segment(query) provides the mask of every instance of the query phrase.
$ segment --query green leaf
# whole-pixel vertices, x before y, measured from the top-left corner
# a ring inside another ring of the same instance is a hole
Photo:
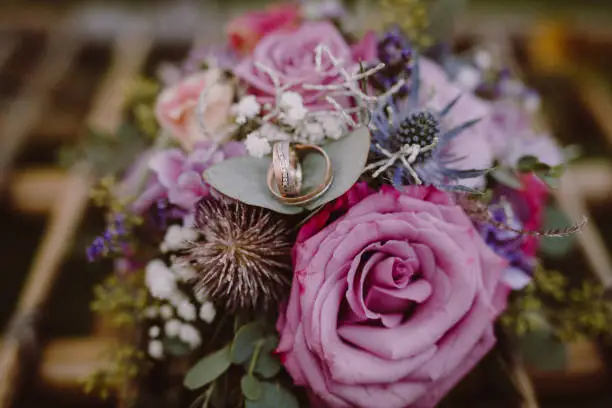
[[[524,156],[519,159],[517,165],[517,169],[522,172],[529,172],[533,170],[537,165],[539,162],[538,158],[534,156],[530,155],[526,156]]]
[[[240,157],[224,161],[208,169],[204,174],[205,180],[217,190],[226,195],[250,205],[267,208],[283,214],[295,214],[305,211],[303,207],[283,205],[272,195],[267,186],[267,172],[270,165],[270,158]],[[326,194],[309,204],[304,208],[311,210],[337,198],[349,189],[359,178],[363,171],[370,147],[370,133],[366,127],[362,127],[338,140],[322,146],[329,156],[332,163],[333,182]],[[302,158],[303,182],[303,192],[306,193],[323,181],[326,167],[322,156],[313,152]]]
[[[264,337],[263,327],[257,322],[252,322],[242,326],[236,333],[231,348],[231,361],[236,364],[240,364],[246,362],[253,354],[255,348],[256,342]]]
[[[564,237],[543,237],[540,242],[540,250],[545,254],[552,258],[557,258],[565,256],[572,249],[576,242],[576,234],[575,234]],[[546,208],[544,218],[544,229],[558,229],[570,226],[572,223],[568,218],[565,213],[556,207],[551,205]]]
[[[522,185],[520,181],[514,173],[509,169],[504,169],[500,168],[494,170],[491,174],[496,181],[508,187],[518,190],[522,189]]]
[[[244,396],[249,400],[253,401],[257,400],[261,398],[263,394],[263,388],[261,382],[257,378],[252,375],[247,375],[242,376],[241,383],[241,389]]]
[[[266,382],[262,383],[263,392],[262,397],[254,401],[247,400],[245,406],[247,408],[300,408],[296,397],[286,389],[277,384]]]
[[[559,339],[554,336],[550,330],[544,329],[539,329],[527,333],[519,338],[519,348],[526,364],[543,371],[558,371],[565,368],[567,355],[565,345]]]
[[[273,378],[280,370],[282,365],[276,356],[271,354],[278,344],[278,336],[270,336],[265,339],[261,349],[261,351],[254,368],[254,372],[260,375],[264,378]]]
[[[188,372],[184,380],[185,387],[192,390],[200,388],[213,381],[225,372],[231,365],[229,350],[230,346],[228,345],[223,348],[206,356],[196,363]]]
[[[167,338],[163,340],[164,350],[169,354],[173,356],[180,357],[189,354],[191,350],[190,346],[186,343],[177,338]]]

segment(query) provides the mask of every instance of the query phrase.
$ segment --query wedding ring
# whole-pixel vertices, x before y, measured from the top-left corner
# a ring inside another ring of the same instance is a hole
[[[291,197],[298,196],[301,190],[302,176],[301,164],[298,156],[296,152],[289,142],[278,142],[273,145],[272,160],[272,165],[274,177],[276,182],[277,188],[281,196],[286,197]]]
[[[288,196],[283,194],[278,186],[284,185],[282,177],[279,179],[275,171],[274,160],[268,171],[267,183],[270,191],[281,203],[290,206],[303,206],[317,199],[327,192],[332,184],[333,178],[331,160],[325,151],[319,146],[307,144],[296,144],[290,146],[299,162],[299,153],[304,152],[313,151],[319,154],[324,158],[326,165],[325,174],[321,183],[316,187],[310,191],[304,194],[295,196]]]

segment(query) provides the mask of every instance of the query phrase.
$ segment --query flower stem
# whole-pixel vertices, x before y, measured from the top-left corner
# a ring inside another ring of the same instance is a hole
[[[256,365],[262,347],[264,342],[263,340],[259,340],[256,344],[252,359],[251,360],[248,373],[250,375],[252,375]]]

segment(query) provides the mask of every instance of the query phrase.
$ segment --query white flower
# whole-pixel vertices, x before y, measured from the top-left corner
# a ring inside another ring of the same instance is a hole
[[[245,145],[250,155],[254,157],[261,158],[271,152],[271,147],[269,142],[265,139],[259,136],[259,132],[255,131],[248,135],[245,141]]]
[[[475,89],[478,84],[480,83],[481,79],[481,73],[476,69],[472,67],[468,66],[462,66],[457,74],[456,81],[463,87],[470,90]]]
[[[302,130],[304,137],[308,140],[313,143],[317,143],[321,141],[325,138],[325,132],[321,124],[317,122],[310,122],[304,124]]]
[[[261,107],[254,95],[247,95],[242,98],[233,108],[234,113],[236,116],[236,123],[241,124],[245,124],[247,120],[252,118],[256,116],[260,111]]]
[[[160,335],[160,331],[161,331],[159,326],[152,326],[151,328],[150,326],[148,333],[150,338],[156,338]]]
[[[148,306],[144,311],[144,316],[149,319],[153,319],[157,317],[159,312],[159,310],[157,306]]]
[[[199,315],[200,319],[210,324],[214,320],[216,313],[216,311],[212,302],[204,302],[201,308]]]
[[[474,59],[475,63],[479,67],[484,70],[487,70],[492,67],[493,59],[490,53],[484,50],[480,50],[475,54]]]
[[[174,337],[178,336],[181,329],[181,322],[177,319],[173,319],[166,322],[164,328],[165,333],[167,337]]]
[[[194,295],[197,301],[201,304],[208,300],[208,297],[206,292],[202,290],[199,290],[194,292]]]
[[[184,324],[180,326],[180,331],[178,336],[180,340],[186,343],[193,349],[197,348],[201,344],[202,340],[200,334],[195,327],[189,324]]]
[[[163,320],[167,320],[173,317],[174,312],[172,306],[168,304],[164,304],[166,305],[162,305],[159,309],[160,316]]]
[[[197,273],[194,268],[186,264],[180,263],[176,263],[171,266],[171,268],[173,271],[182,282],[188,282],[192,280],[197,277]]]
[[[281,95],[279,103],[279,107],[284,110],[298,109],[304,107],[303,102],[303,98],[299,93],[291,91],[287,91]]]
[[[192,321],[196,320],[196,310],[195,306],[186,299],[177,307],[177,315],[187,321]]]
[[[159,340],[151,340],[148,345],[148,353],[152,358],[157,359],[161,359],[163,356],[163,343]]]
[[[324,116],[320,118],[320,122],[324,130],[326,137],[336,140],[340,139],[344,135],[346,130],[342,119],[336,115],[329,114]]]
[[[148,263],[145,272],[145,283],[153,297],[160,299],[168,299],[176,290],[176,277],[165,264],[164,262],[158,259],[156,259]]]
[[[164,252],[180,250],[185,248],[187,242],[196,240],[198,236],[197,232],[192,229],[187,227],[183,227],[179,225],[171,225],[166,232],[163,243],[161,244],[160,249]]]

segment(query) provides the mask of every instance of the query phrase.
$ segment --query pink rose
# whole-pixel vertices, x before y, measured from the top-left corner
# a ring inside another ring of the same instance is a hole
[[[274,83],[268,74],[257,67],[256,63],[260,62],[278,73],[280,85],[293,84],[290,90],[301,94],[305,106],[316,110],[328,107],[329,103],[324,100],[322,91],[310,90],[305,90],[300,86],[305,83],[312,84],[325,84],[338,83],[344,81],[339,75],[335,75],[336,70],[327,56],[322,57],[322,73],[317,71],[315,63],[315,48],[322,43],[327,46],[336,59],[343,60],[348,71],[357,65],[359,60],[370,59],[376,55],[375,43],[372,34],[367,35],[362,42],[351,48],[336,28],[328,21],[304,23],[297,30],[290,32],[274,32],[266,36],[257,44],[252,55],[240,62],[235,69],[235,74],[250,86],[250,93],[257,95],[260,103],[268,103],[274,100],[275,90]]]
[[[230,22],[227,31],[231,47],[241,53],[247,53],[252,51],[261,38],[270,33],[277,30],[289,30],[295,27],[299,21],[300,17],[299,9],[294,5],[278,5],[263,11],[255,11],[243,14]]]
[[[277,323],[281,338],[277,351],[296,384],[308,388],[317,407],[383,407],[387,408],[432,407],[486,354],[495,342],[492,323],[505,306],[508,289],[500,280],[507,263],[488,248],[461,208],[455,205],[451,196],[432,187],[413,186],[402,193],[386,188],[363,199],[337,220],[303,242],[296,244],[294,256],[295,273],[290,297]]]
[[[176,84],[166,89],[160,94],[156,103],[155,113],[158,121],[162,127],[176,137],[183,147],[189,150],[199,141],[207,140],[210,136],[203,133],[196,114],[198,101],[203,90],[207,89],[206,102],[203,120],[207,130],[218,142],[228,136],[223,132],[228,124],[234,95],[234,89],[228,82],[224,81],[222,72],[216,69],[212,69],[204,72],[199,72],[188,77]]]

